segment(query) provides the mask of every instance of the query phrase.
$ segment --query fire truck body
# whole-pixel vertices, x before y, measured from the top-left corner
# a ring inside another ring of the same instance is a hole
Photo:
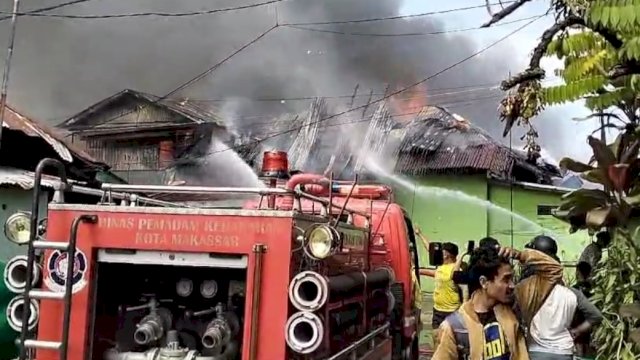
[[[99,205],[50,203],[45,238],[39,236],[32,217],[29,259],[21,258],[22,273],[32,275],[20,278],[17,266],[7,278],[18,295],[6,316],[21,332],[22,359],[33,349],[37,360],[122,360],[165,359],[184,360],[361,359],[417,359],[418,317],[413,305],[411,262],[417,260],[408,243],[413,242],[411,224],[399,206],[392,203],[386,187],[334,183],[318,175],[297,174],[284,181],[269,181],[271,188],[240,189],[179,186],[146,187],[105,185]],[[137,195],[173,192],[211,194],[252,194],[260,198],[247,201],[242,209],[192,208]],[[89,191],[66,184],[66,191]],[[145,202],[163,206],[138,206]],[[114,197],[125,200],[120,204],[114,203]]]

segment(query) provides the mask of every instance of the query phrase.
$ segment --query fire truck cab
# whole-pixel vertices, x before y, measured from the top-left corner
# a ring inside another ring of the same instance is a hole
[[[45,158],[36,169],[33,209],[10,218],[4,228],[9,238],[28,247],[27,255],[14,258],[6,265],[5,282],[16,295],[7,310],[8,321],[19,334],[20,359],[55,360],[141,360],[164,359],[185,360],[364,359],[418,359],[419,313],[415,306],[413,272],[418,260],[411,222],[399,205],[393,203],[391,190],[385,186],[335,182],[314,173],[290,175],[285,152],[266,152],[261,174],[267,185],[254,188],[223,188],[192,186],[152,186],[104,184],[102,190],[80,187],[67,182],[61,163]],[[214,208],[160,199],[163,194],[248,196],[241,208]],[[49,206],[47,219],[38,219],[40,182],[44,168],[57,168],[62,182]],[[75,192],[100,197],[98,204],[64,204],[64,192]]]

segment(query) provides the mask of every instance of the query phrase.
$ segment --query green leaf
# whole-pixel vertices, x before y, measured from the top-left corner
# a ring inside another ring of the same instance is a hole
[[[584,179],[584,180],[595,183],[601,184],[608,188],[611,188],[611,183],[604,169],[595,169],[593,170],[587,171],[579,175]]]
[[[586,217],[586,222],[587,226],[594,228],[600,228],[606,225],[611,224],[615,222],[613,207],[609,206],[606,206],[593,209],[587,212]]]
[[[588,165],[581,162],[579,162],[567,157],[564,158],[559,161],[559,167],[562,169],[569,170],[575,172],[580,173],[592,170],[593,168],[594,167]]]

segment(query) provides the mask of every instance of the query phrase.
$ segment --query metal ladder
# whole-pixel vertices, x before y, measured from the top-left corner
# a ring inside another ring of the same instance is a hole
[[[43,172],[47,167],[56,167],[63,188],[57,190],[64,191],[68,186],[65,168],[61,162],[55,159],[45,158],[37,166],[34,178],[32,207],[30,229],[30,239],[28,244],[26,285],[24,291],[24,310],[22,320],[22,328],[17,342],[20,347],[19,360],[26,360],[30,349],[46,349],[59,351],[61,360],[67,360],[70,325],[74,262],[76,252],[77,234],[79,226],[82,222],[97,223],[97,215],[80,215],[74,219],[71,227],[69,242],[58,242],[42,240],[38,240],[38,223],[39,205],[41,190],[41,183]],[[28,323],[30,315],[30,305],[31,299],[39,300],[43,299],[64,301],[64,308],[61,341],[56,341],[31,339],[27,339],[29,334]],[[36,261],[36,249],[45,250],[56,250],[65,251],[67,255],[67,266],[65,280],[65,292],[57,292],[32,288],[33,271]]]

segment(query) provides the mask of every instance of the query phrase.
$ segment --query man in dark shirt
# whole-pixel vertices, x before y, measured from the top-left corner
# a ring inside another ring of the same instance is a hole
[[[594,269],[602,257],[602,253],[604,249],[608,247],[611,241],[611,234],[607,231],[602,231],[596,234],[596,241],[589,244],[583,251],[578,261],[579,263],[584,262],[589,264],[593,270]]]
[[[453,280],[455,284],[460,285],[467,285],[469,282],[469,278],[466,264],[462,264],[461,270],[454,272],[453,276]],[[479,241],[479,248],[484,248],[499,249],[500,245],[499,241],[497,239],[490,237],[485,237]],[[468,292],[471,294],[471,291]]]
[[[576,273],[577,281],[573,288],[583,293],[588,300],[592,295],[592,285],[591,276],[592,268],[590,264],[586,262],[578,262],[576,269]],[[595,359],[598,351],[592,346],[591,339],[591,331],[590,331],[576,337],[574,341],[576,348],[576,353],[575,351],[576,358],[585,359]],[[572,327],[574,327],[585,321],[585,315],[581,312],[577,312],[573,322],[572,323]]]

